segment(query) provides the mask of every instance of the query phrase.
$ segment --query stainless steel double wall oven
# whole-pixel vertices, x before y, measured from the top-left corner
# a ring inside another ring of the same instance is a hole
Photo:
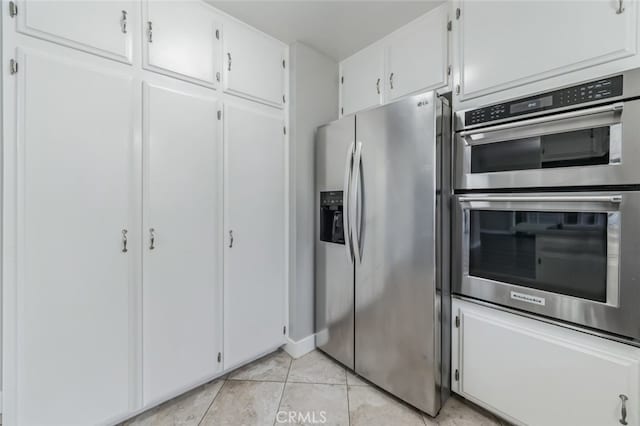
[[[593,329],[640,344],[640,99],[640,69],[483,108],[457,112],[455,118],[454,159],[453,292],[469,297]]]

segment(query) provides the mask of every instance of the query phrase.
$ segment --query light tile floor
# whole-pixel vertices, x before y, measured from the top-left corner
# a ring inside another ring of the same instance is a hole
[[[278,351],[231,373],[226,377],[213,381],[126,422],[124,426],[191,426],[206,425],[253,426],[295,424],[301,425],[356,426],[500,426],[508,424],[456,396],[451,397],[436,418],[429,417],[375,387],[318,351],[312,352],[294,361],[284,351]]]

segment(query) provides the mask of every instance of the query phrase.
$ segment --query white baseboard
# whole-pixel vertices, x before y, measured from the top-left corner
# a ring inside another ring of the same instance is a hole
[[[315,333],[298,341],[294,341],[289,338],[287,339],[288,341],[283,348],[290,356],[294,358],[298,358],[314,350],[316,346],[315,343]]]

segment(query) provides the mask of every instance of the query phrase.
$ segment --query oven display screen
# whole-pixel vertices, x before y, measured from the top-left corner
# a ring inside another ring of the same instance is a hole
[[[511,104],[509,109],[511,114],[518,113],[525,111],[537,110],[538,109],[550,106],[553,104],[553,97],[550,95],[541,98],[524,101],[519,103]]]

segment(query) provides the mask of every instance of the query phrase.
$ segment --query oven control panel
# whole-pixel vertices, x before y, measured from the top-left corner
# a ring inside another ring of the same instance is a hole
[[[465,125],[469,126],[541,111],[550,110],[590,102],[622,95],[623,87],[623,76],[619,75],[557,90],[538,95],[468,111],[465,114]]]

